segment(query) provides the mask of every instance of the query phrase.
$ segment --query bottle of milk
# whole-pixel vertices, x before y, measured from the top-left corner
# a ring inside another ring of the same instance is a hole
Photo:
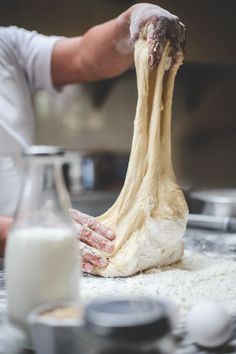
[[[26,327],[26,319],[30,311],[39,305],[47,302],[65,300],[72,301],[77,300],[78,294],[79,269],[78,248],[78,243],[75,230],[68,214],[69,198],[64,183],[62,172],[63,150],[57,147],[41,146],[32,146],[25,152],[28,162],[28,169],[20,203],[16,215],[15,221],[10,233],[7,244],[6,253],[7,296],[9,320],[20,326]]]

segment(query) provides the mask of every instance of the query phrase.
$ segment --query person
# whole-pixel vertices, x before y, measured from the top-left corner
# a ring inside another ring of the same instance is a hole
[[[141,34],[147,38],[149,51],[149,64],[151,68],[155,67],[159,61],[163,50],[163,46],[166,39],[170,41],[171,47],[172,63],[184,40],[184,26],[176,16],[156,5],[145,3],[139,3],[132,6],[122,13],[118,17],[100,25],[93,27],[82,36],[70,38],[50,36],[46,36],[15,27],[0,27],[0,170],[0,253],[3,257],[8,232],[11,225],[19,196],[22,177],[24,173],[21,155],[22,150],[33,143],[34,115],[31,97],[34,92],[40,89],[52,90],[58,90],[66,84],[88,82],[118,76],[132,66],[134,61],[134,44]],[[71,214],[74,221],[80,226],[78,236],[83,244],[87,244],[97,249],[105,250],[111,253],[114,248],[114,232],[103,225],[100,224],[93,218],[72,209]],[[88,252],[82,252],[82,269],[90,273],[95,266],[104,267],[108,264],[108,260]]]

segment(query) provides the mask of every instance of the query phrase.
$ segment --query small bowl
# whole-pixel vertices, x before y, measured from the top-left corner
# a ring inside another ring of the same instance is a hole
[[[189,193],[190,210],[192,208],[191,212],[196,213],[207,215],[217,216],[222,217],[236,217],[236,189],[211,189],[205,190],[193,191]]]
[[[82,311],[76,302],[55,302],[53,303],[45,304],[38,307],[31,312],[28,317],[28,322],[33,348],[37,354],[78,354],[79,350],[79,332],[82,325]]]

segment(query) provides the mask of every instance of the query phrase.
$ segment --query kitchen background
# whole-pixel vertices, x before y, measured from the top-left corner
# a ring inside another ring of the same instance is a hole
[[[187,43],[185,63],[181,68],[178,74],[175,90],[173,110],[173,158],[179,181],[184,188],[236,187],[236,161],[235,157],[236,147],[236,47],[235,43],[236,27],[236,0],[208,0],[202,1],[190,0],[160,0],[151,2],[159,5],[178,15],[187,28]],[[135,71],[131,69],[118,78],[89,84],[68,86],[60,93],[53,95],[40,91],[35,98],[35,108],[37,117],[36,128],[36,141],[40,144],[58,144],[73,151],[82,152],[92,158],[85,161],[84,169],[91,172],[95,160],[97,178],[96,185],[87,177],[85,189],[101,189],[118,190],[122,184],[128,159],[132,136],[137,93]],[[49,35],[73,36],[82,34],[92,26],[112,18],[136,2],[125,0],[51,0],[45,1],[23,0],[1,0],[0,23],[5,26],[12,24]],[[79,191],[80,185],[74,180],[74,192]],[[73,175],[77,178],[75,165]],[[78,165],[81,162],[78,154]]]

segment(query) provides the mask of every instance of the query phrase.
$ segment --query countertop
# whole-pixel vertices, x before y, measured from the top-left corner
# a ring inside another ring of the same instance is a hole
[[[236,261],[236,234],[228,234],[219,232],[204,230],[188,229],[184,237],[185,245],[186,249],[212,256],[222,256]],[[175,339],[177,346],[176,354],[204,354],[209,353],[214,354],[220,353],[225,354],[232,353],[236,353],[236,318],[234,318],[234,333],[230,342],[220,348],[208,350],[198,347],[191,343],[191,339],[186,335],[185,326],[183,322],[180,323],[174,334]],[[4,269],[0,270],[0,329],[6,320],[7,314],[6,303],[5,280]],[[19,353],[29,353],[29,351],[19,351]],[[1,351],[1,342],[0,345],[0,353],[8,354]],[[2,264],[2,261],[0,261],[0,268]]]

